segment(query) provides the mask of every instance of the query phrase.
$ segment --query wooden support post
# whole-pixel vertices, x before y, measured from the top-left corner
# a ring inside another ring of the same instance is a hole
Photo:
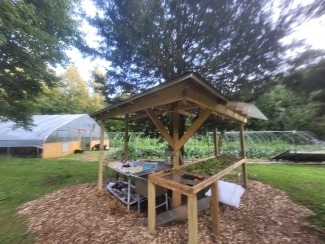
[[[175,145],[179,140],[179,113],[177,112],[173,112],[173,139]],[[179,169],[180,165],[179,164],[180,160],[179,159],[179,150],[173,152],[173,168],[178,169]]]
[[[155,184],[149,181],[148,182],[148,231],[153,234],[155,233],[156,219],[156,201]]]
[[[196,195],[194,196],[189,196],[187,197],[188,203],[188,228],[189,238],[188,243],[191,244],[197,244],[198,242],[198,210],[197,201],[197,197]]]
[[[98,190],[101,191],[102,191],[103,187],[103,171],[104,153],[104,136],[105,124],[104,120],[101,120],[100,127],[100,144],[99,157],[98,174]]]
[[[248,182],[247,171],[246,163],[245,161],[242,165],[242,172],[243,176],[242,174],[243,180],[243,187],[247,188],[248,184],[246,183]]]
[[[240,124],[240,135],[241,151],[241,156],[244,160],[246,157],[245,145],[244,130],[244,124],[242,121]],[[243,186],[246,187],[247,187],[247,180],[248,182],[247,176],[247,172],[246,163],[245,161],[242,165],[242,170]]]
[[[244,123],[240,123],[240,136],[241,152],[241,158],[246,158],[245,144],[244,133]]]
[[[128,150],[129,134],[129,128],[128,119],[128,115],[126,115],[125,118],[125,127],[124,144],[124,151],[122,159],[122,161],[127,161],[128,159]]]
[[[214,145],[215,157],[218,157],[220,155],[219,144],[218,131],[216,127],[214,130]]]
[[[211,203],[211,207],[210,212],[211,210],[212,224],[212,228],[215,235],[220,235],[220,220],[219,209],[218,190],[218,180],[210,185],[211,189],[211,197],[210,201]]]
[[[173,112],[173,139],[175,146],[179,139],[179,119],[180,117],[178,112]],[[181,193],[177,191],[173,191],[172,194],[172,206],[173,208],[180,207],[181,205]],[[179,150],[172,152],[172,156],[173,168],[175,169],[179,169],[180,165],[180,157]]]

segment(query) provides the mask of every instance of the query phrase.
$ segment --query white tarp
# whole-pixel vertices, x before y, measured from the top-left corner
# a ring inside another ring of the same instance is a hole
[[[238,208],[239,208],[240,203],[240,199],[245,190],[242,186],[236,184],[223,181],[219,180],[218,183],[218,194],[219,202]],[[211,189],[204,194],[207,196],[211,196]]]

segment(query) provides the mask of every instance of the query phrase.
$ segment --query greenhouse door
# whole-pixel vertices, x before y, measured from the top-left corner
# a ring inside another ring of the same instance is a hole
[[[90,137],[81,137],[81,149],[90,150]]]

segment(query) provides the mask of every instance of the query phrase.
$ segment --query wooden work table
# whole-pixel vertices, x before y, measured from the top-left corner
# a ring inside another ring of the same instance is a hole
[[[187,196],[187,200],[189,237],[189,243],[198,243],[198,218],[197,197],[197,193],[207,187],[211,187],[211,204],[212,228],[215,235],[220,234],[219,205],[218,207],[218,189],[217,184],[218,180],[231,171],[241,165],[245,165],[245,159],[239,159],[234,162],[227,168],[212,176],[203,175],[204,179],[197,181],[192,181],[184,180],[184,174],[199,175],[186,171],[182,169],[188,165],[184,165],[177,169],[171,169],[154,173],[149,175],[148,188],[148,228],[150,233],[154,233],[156,224],[156,212],[155,191],[156,185],[175,191]]]

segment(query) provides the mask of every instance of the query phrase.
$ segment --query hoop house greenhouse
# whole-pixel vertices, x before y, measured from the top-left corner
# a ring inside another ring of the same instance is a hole
[[[26,130],[20,127],[15,127],[15,122],[4,122],[0,123],[0,153],[2,154],[26,156],[39,156],[43,158],[52,158],[72,154],[77,151],[90,150],[97,144],[99,144],[100,136],[100,126],[88,114],[71,114],[67,115],[37,115],[33,116],[33,122],[34,126],[30,130]],[[104,136],[104,144],[108,146],[109,144],[107,133]]]

